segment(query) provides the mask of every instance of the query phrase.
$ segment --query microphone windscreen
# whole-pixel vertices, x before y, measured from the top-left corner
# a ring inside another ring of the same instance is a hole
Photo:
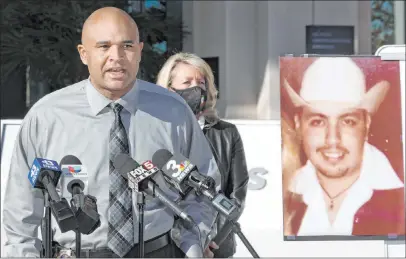
[[[75,156],[71,155],[67,155],[62,158],[60,162],[60,166],[65,165],[80,165],[82,164],[80,160]]]
[[[135,169],[140,166],[138,163],[127,154],[121,153],[122,154],[118,154],[114,160],[113,163],[114,166],[117,170],[123,177],[127,178],[127,173],[134,170]]]
[[[74,179],[69,182],[67,186],[67,191],[68,189],[69,193],[73,194],[73,187],[76,185],[78,185],[82,191],[83,191],[85,187],[84,182],[79,179]]]
[[[173,155],[172,154],[172,153],[165,149],[161,149],[157,151],[156,151],[153,156],[152,159],[152,163],[160,169],[162,169],[164,165],[168,162]]]

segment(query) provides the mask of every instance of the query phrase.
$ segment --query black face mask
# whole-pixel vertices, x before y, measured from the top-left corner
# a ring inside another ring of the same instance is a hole
[[[187,103],[195,115],[199,114],[203,109],[207,99],[207,92],[200,87],[198,86],[193,86],[195,87],[190,87],[186,89],[180,90],[179,90],[172,88],[175,92],[179,94]]]

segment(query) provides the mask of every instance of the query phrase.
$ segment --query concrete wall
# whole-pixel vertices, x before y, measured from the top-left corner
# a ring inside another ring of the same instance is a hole
[[[228,119],[279,119],[280,106],[279,101],[279,80],[278,57],[287,53],[296,54],[305,54],[305,26],[313,24],[322,25],[351,25],[355,27],[355,54],[371,54],[370,17],[370,1],[192,1],[184,1],[182,10],[184,23],[192,34],[184,39],[183,51],[194,52],[202,57],[219,56],[219,84],[221,95],[218,104],[218,109],[221,116]]]
[[[406,16],[405,18],[406,6],[405,2],[406,1],[396,0],[394,4],[395,24],[395,44],[405,44],[406,40],[405,30]]]

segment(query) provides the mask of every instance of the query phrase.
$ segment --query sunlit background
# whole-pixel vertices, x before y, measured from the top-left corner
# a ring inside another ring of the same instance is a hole
[[[29,108],[39,99],[49,93],[88,76],[86,69],[80,62],[75,47],[79,40],[82,22],[89,14],[100,6],[111,5],[123,8],[133,16],[141,29],[141,38],[146,43],[139,78],[153,82],[159,69],[167,57],[178,51],[194,52],[207,60],[215,73],[217,86],[220,92],[218,106],[219,114],[225,119],[280,119],[278,57],[287,54],[299,55],[323,49],[323,45],[315,45],[314,42],[332,42],[325,51],[335,54],[373,54],[381,45],[405,43],[405,6],[404,1],[224,1],[135,1],[131,0],[83,1],[64,1],[56,4],[51,1],[41,1],[3,0],[2,4],[1,71],[1,119],[16,119],[23,118]],[[306,25],[313,35],[331,35],[324,39],[312,39],[307,32]],[[347,47],[337,42],[348,42]]]

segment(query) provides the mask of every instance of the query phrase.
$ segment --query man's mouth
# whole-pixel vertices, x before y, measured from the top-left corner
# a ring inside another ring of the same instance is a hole
[[[125,74],[126,70],[122,68],[111,68],[106,71],[107,72],[114,77],[121,77]]]
[[[322,151],[321,153],[326,160],[333,162],[339,161],[340,160],[344,158],[345,152],[339,151]]]

